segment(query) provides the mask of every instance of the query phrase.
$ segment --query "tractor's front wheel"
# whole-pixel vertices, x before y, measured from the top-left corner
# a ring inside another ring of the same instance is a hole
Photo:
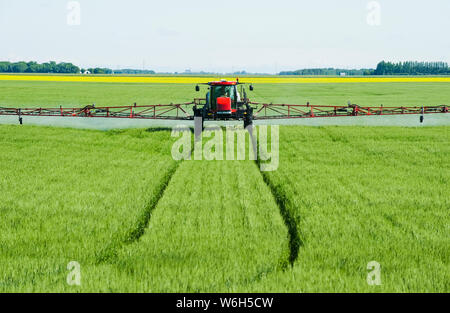
[[[202,110],[194,107],[193,109],[194,117],[201,117],[202,115]]]
[[[193,109],[194,113],[194,117],[199,117],[203,118],[201,120],[201,124],[202,132],[204,129],[204,122],[206,114],[204,108],[202,109],[195,108]]]

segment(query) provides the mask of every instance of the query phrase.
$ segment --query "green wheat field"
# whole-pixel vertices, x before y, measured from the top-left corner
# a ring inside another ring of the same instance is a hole
[[[0,125],[0,292],[371,292],[450,292],[450,127],[314,127],[280,126],[279,168],[272,172],[261,172],[256,161],[174,161],[171,154],[172,145],[176,140],[168,129],[140,129],[101,131],[20,125]],[[191,85],[158,84],[33,82],[1,81],[0,86],[0,107],[79,107],[94,103],[99,106],[188,102],[199,95]],[[257,84],[250,100],[279,103],[346,104],[349,100],[360,105],[409,106],[450,104],[450,83],[349,83],[345,84]],[[369,263],[373,261],[380,263],[381,285],[368,285]],[[79,262],[81,285],[67,284],[70,261]]]

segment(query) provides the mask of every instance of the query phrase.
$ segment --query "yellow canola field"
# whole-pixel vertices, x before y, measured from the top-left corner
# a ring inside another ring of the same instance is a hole
[[[69,76],[57,75],[53,76],[49,75],[0,75],[0,81],[6,80],[11,81],[43,81],[66,82],[89,82],[112,83],[142,83],[189,84],[204,83],[222,79],[231,80],[235,80],[235,77],[198,77],[194,76],[190,77],[170,76],[99,76],[77,75]],[[294,84],[309,83],[370,83],[383,82],[387,83],[400,82],[450,82],[450,77],[273,77],[267,76],[265,77],[242,77],[239,81],[260,84],[267,84],[290,83]]]

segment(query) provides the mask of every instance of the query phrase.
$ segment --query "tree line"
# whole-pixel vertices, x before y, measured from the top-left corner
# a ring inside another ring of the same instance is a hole
[[[86,69],[82,68],[81,71],[82,74],[87,73],[87,72],[91,74],[113,74],[113,70],[112,70],[108,68],[100,68],[96,67],[98,68],[88,68]]]
[[[5,73],[80,73],[80,68],[76,66],[71,63],[57,63],[53,61],[45,63],[40,64],[36,62],[17,62],[13,63],[4,61],[0,63],[0,72]]]
[[[415,61],[401,62],[395,63],[382,61],[378,64],[376,69],[374,70],[373,75],[441,75],[450,74],[450,69],[446,62],[419,62]]]
[[[0,61],[0,73],[50,73],[73,74],[83,73],[100,74],[155,74],[155,72],[151,70],[141,70],[129,69],[113,70],[109,68],[102,68],[98,67],[94,68],[81,68],[71,63],[67,63],[63,62],[59,63],[52,61],[40,64],[34,61],[28,62],[21,61],[17,62]]]
[[[149,74],[155,74],[155,71],[151,70],[146,70],[128,69],[122,69],[118,70],[114,70],[114,73],[117,74],[138,74],[142,75]]]
[[[123,69],[115,70],[108,68],[88,68],[86,69],[81,69],[81,73],[86,73],[86,71],[92,74],[141,74],[139,75],[148,74],[155,74],[155,72],[151,70],[147,70],[127,69]]]
[[[446,75],[450,74],[450,68],[446,62],[419,62],[415,61],[399,62],[396,63],[383,61],[378,63],[377,67],[374,69],[350,69],[320,68],[304,69],[293,71],[284,71],[279,73],[279,75],[324,75],[329,76],[345,74],[350,76],[355,75],[361,76],[368,75]]]
[[[346,69],[324,68],[311,68],[307,69],[303,69],[292,71],[283,71],[278,74],[281,75],[323,75],[328,76],[339,75],[343,74],[351,76],[354,75],[362,76],[363,75],[371,75],[373,69],[350,69],[352,70]]]

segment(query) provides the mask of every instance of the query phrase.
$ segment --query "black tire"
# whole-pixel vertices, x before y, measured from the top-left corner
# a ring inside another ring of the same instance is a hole
[[[253,108],[248,108],[246,113],[247,113],[244,118],[244,128],[253,124]]]
[[[207,114],[206,107],[207,106],[203,107],[201,114],[202,116],[202,132],[205,129],[204,124]]]
[[[204,129],[205,111],[204,109],[200,109],[194,108],[193,110],[194,114],[194,118],[197,117],[202,117],[202,123],[201,128],[202,126],[202,132]]]

